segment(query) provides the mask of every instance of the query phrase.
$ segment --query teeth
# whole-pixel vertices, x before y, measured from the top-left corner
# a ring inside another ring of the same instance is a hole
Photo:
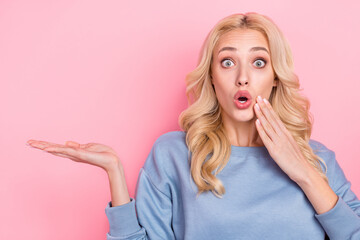
[[[239,100],[240,103],[245,103],[247,101],[241,101]]]

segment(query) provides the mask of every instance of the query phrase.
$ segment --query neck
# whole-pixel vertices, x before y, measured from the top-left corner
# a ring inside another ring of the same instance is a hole
[[[243,122],[238,122],[234,123],[228,122],[224,119],[223,122],[226,133],[230,141],[231,145],[245,147],[255,147],[264,146],[261,137],[260,137],[256,128],[255,123],[256,118],[254,118],[249,121]]]

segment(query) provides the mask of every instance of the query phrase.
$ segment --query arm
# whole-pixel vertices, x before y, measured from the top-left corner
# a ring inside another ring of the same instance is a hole
[[[126,184],[123,168],[115,165],[107,171],[109,179],[110,190],[111,194],[111,200],[108,204],[105,210],[109,223],[110,228],[107,234],[107,240],[134,239],[147,239],[145,229],[141,229],[139,225],[135,210],[135,200],[129,197]]]
[[[167,197],[160,195],[156,195],[158,190],[154,185],[148,183],[149,179],[145,178],[140,173],[138,184],[138,191],[139,195],[145,197],[149,196],[152,200],[151,204],[144,204],[139,210],[140,213],[143,208],[147,213],[143,215],[145,217],[139,218],[141,224],[148,228],[151,234],[147,235],[145,228],[140,226],[136,215],[135,206],[135,200],[130,199],[127,188],[122,165],[116,153],[111,147],[101,144],[96,143],[80,144],[69,140],[65,145],[52,143],[44,141],[30,140],[28,142],[29,146],[37,148],[58,156],[70,159],[77,162],[81,162],[97,166],[105,170],[108,175],[111,193],[111,198],[112,202],[109,202],[105,210],[107,216],[110,224],[110,230],[107,236],[107,240],[134,239],[168,239],[167,236],[171,235],[171,222],[161,222],[167,220],[170,215],[171,219],[171,212],[169,207],[162,209],[162,204],[166,202],[171,205]],[[166,236],[153,232],[160,226],[168,225]],[[149,170],[154,165],[155,159],[155,153],[148,156]],[[165,216],[162,218],[158,218],[154,220],[154,216]],[[166,158],[159,155],[159,159]],[[160,176],[160,172],[156,175]]]
[[[96,143],[80,144],[69,140],[65,145],[52,143],[44,141],[30,140],[28,142],[30,146],[43,150],[57,156],[68,158],[74,161],[86,163],[100,167],[107,172],[109,179],[112,203],[109,203],[108,208],[114,205],[113,209],[118,209],[116,210],[109,211],[110,232],[108,235],[108,239],[124,239],[123,237],[113,237],[112,234],[115,236],[119,233],[126,237],[126,233],[132,233],[132,239],[138,235],[138,239],[144,239],[146,236],[144,229],[140,229],[135,212],[134,202],[130,202],[130,200],[127,188],[122,165],[115,151],[111,147],[101,144]],[[118,218],[122,219],[121,224],[117,224],[117,220]],[[110,214],[114,212],[121,212],[118,214]]]
[[[107,171],[109,182],[111,195],[111,199],[112,205],[113,207],[122,205],[130,202],[130,198],[129,196],[125,178],[123,168],[118,164],[114,164],[113,167],[109,168]]]
[[[303,155],[297,143],[294,139],[268,101],[259,97],[255,106],[255,111],[257,115],[256,126],[260,136],[271,156],[283,171],[295,182],[300,186],[317,212],[315,216],[323,227],[330,239],[360,239],[360,202],[355,195],[350,189],[350,185],[340,167],[336,161],[334,152],[323,146],[321,147],[326,153],[326,159],[328,159],[328,169],[330,170],[327,176],[331,184],[328,184],[317,175]]]
[[[308,180],[301,183],[299,185],[303,190],[309,200],[317,212],[315,216],[322,226],[330,238],[335,240],[339,239],[360,239],[360,201],[351,190],[351,183],[346,178],[341,168],[335,158],[335,154],[333,151],[329,151],[328,172],[329,185],[321,178],[319,174],[311,173]]]
[[[167,181],[157,162],[164,156],[160,156],[161,149],[154,151],[156,143],[147,159],[145,166],[140,171],[137,183],[136,192],[136,200],[132,199],[127,203],[116,206],[109,202],[106,207],[105,212],[108,218],[110,229],[107,235],[107,240],[140,239],[175,239],[171,224],[172,216],[172,202],[169,194],[162,184]],[[121,192],[117,186],[126,185],[122,173],[115,173],[111,179],[109,175],[112,200],[119,200],[121,194],[117,195],[116,192]],[[163,179],[164,182],[157,182],[157,179]],[[150,170],[147,173],[145,169]]]
[[[303,191],[314,208],[317,214],[322,214],[328,211],[334,207],[338,201],[338,197],[328,184],[316,171],[313,167],[310,167],[308,173],[308,177],[305,179],[297,182],[297,183]]]

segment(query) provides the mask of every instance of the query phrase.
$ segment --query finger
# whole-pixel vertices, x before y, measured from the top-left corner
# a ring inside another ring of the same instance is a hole
[[[270,111],[272,115],[277,122],[281,130],[287,137],[288,141],[292,144],[296,151],[299,155],[303,155],[302,154],[298,146],[298,144],[295,140],[292,135],[289,131],[285,126],[281,119],[280,118],[275,112],[270,103],[265,99],[264,100],[265,104]]]
[[[60,146],[64,146],[61,144],[59,144],[46,141],[37,141],[37,143],[47,145]]]
[[[51,146],[43,149],[44,150],[49,152],[58,153],[69,156],[80,159],[82,159],[84,158],[83,154],[80,153],[80,151],[71,147],[65,147]]]
[[[78,148],[85,149],[90,147],[94,145],[96,145],[96,143],[93,143],[81,144],[74,141],[68,141],[64,144],[67,146]]]
[[[64,146],[64,145],[53,143],[45,141],[31,140],[32,141],[28,141],[28,142],[30,146],[38,148],[43,149],[48,146]]]
[[[42,151],[45,147],[49,146],[48,144],[40,143],[38,141],[34,141],[29,143],[30,146],[35,148],[42,149]]]
[[[259,134],[263,142],[267,149],[272,149],[274,145],[274,144],[267,134],[266,133],[263,126],[258,118],[255,122],[256,127]]]
[[[76,142],[72,141],[67,141],[65,144],[65,145],[77,148],[81,147],[80,146],[80,144]]]
[[[118,155],[117,154],[115,151],[115,150],[108,146],[102,144],[96,143],[91,142],[91,143],[84,144],[80,144],[80,148],[88,151],[97,152],[110,152],[114,154],[114,155]]]
[[[266,134],[270,137],[272,141],[276,142],[277,135],[274,130],[273,128],[263,114],[259,108],[258,102],[257,104],[255,104],[256,113],[259,120],[261,124],[262,128]]]
[[[264,98],[264,105],[266,105],[266,108],[271,116],[272,114],[272,120],[273,118],[276,123],[277,127],[277,131],[279,138],[282,138],[284,134],[287,140],[293,147],[298,152],[299,149],[298,148],[297,144],[292,136],[285,126],[277,114],[273,109],[270,103]]]
[[[83,148],[87,148],[93,145],[93,143],[89,143],[85,144],[80,144],[80,148],[85,149]]]
[[[270,103],[265,99],[265,101],[264,99],[265,104],[270,111],[270,112],[272,115],[273,119],[277,122],[278,126],[284,134],[285,133],[289,138],[290,136],[290,134],[288,130],[285,126],[284,124],[278,115],[272,107]]]
[[[263,114],[271,125],[276,133],[280,136],[282,135],[282,130],[279,125],[280,124],[276,119],[274,115],[276,115],[272,108],[269,107],[270,103],[265,98],[262,100],[258,101],[258,103]]]
[[[74,161],[79,162],[80,160],[71,156],[59,153],[54,152],[50,152],[48,153],[52,154],[56,156],[59,156],[64,158],[68,158]]]

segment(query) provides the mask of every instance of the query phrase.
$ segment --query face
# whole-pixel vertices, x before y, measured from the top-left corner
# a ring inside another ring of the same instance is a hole
[[[217,98],[222,109],[222,117],[225,122],[241,122],[256,121],[256,115],[253,108],[256,102],[256,98],[259,94],[263,98],[269,99],[273,87],[278,83],[274,80],[275,76],[272,66],[269,48],[266,38],[258,31],[249,29],[236,29],[226,33],[221,36],[213,51],[213,60],[211,66],[212,83],[214,86]],[[233,97],[240,90],[244,90],[248,91],[251,97],[249,108],[243,109],[235,101],[239,101]]]

